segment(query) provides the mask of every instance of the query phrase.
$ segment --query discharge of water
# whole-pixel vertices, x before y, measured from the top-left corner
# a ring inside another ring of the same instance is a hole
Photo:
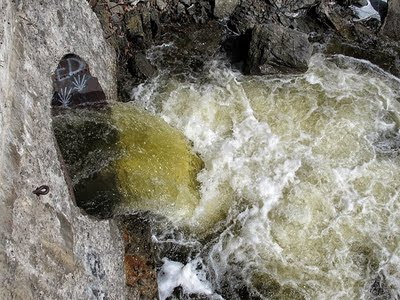
[[[135,104],[159,116],[186,136],[204,162],[204,167],[197,177],[200,187],[200,200],[179,225],[190,231],[190,238],[201,241],[203,247],[194,258],[188,258],[186,262],[175,262],[166,257],[159,277],[160,295],[163,300],[172,294],[174,286],[180,286],[186,294],[195,293],[218,299],[397,299],[400,295],[400,150],[399,115],[400,81],[367,62],[340,56],[330,57],[317,55],[312,58],[308,71],[302,75],[276,78],[243,76],[217,61],[211,62],[201,77],[185,79],[164,74],[134,90],[133,97]]]

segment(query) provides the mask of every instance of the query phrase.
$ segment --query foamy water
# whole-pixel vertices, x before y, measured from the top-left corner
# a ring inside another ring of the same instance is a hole
[[[134,90],[135,103],[160,116],[171,125],[183,132],[205,163],[205,167],[199,174],[201,199],[193,214],[183,222],[192,239],[202,240],[203,248],[194,256],[181,263],[165,258],[159,277],[160,297],[165,300],[178,285],[188,294],[195,293],[206,295],[210,298],[238,299],[243,298],[268,299],[394,299],[400,296],[400,233],[399,188],[400,184],[399,131],[399,81],[366,62],[344,57],[326,58],[314,55],[307,74],[280,78],[258,77],[245,77],[217,62],[212,62],[202,78],[188,81],[180,80],[168,75],[161,75],[152,82],[145,84]]]

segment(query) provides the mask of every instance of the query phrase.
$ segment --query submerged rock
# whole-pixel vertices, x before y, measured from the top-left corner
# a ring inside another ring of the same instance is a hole
[[[268,24],[264,25],[258,25],[253,29],[245,72],[251,74],[274,74],[299,72],[303,72],[307,70],[308,64],[312,54],[312,46],[308,40],[307,35],[297,31],[275,24]]]

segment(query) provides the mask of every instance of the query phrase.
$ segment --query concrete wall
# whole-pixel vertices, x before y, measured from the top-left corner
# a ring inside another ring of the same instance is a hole
[[[85,0],[0,0],[0,299],[124,299],[123,247],[117,228],[108,221],[97,221],[83,215],[73,202],[59,160],[52,128],[50,102],[52,95],[52,84],[51,77],[62,57],[68,53],[76,53],[89,64],[92,74],[97,77],[107,96],[112,100],[116,95],[115,73],[115,55],[104,39],[99,22]],[[50,186],[50,194],[38,197],[31,193],[35,188],[44,184]]]

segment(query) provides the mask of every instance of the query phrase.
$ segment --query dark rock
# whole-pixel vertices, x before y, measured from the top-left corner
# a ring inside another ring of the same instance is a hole
[[[131,13],[130,13],[125,16],[125,24],[127,32],[127,36],[130,41],[134,41],[139,37],[144,38],[144,33],[141,15],[137,12],[136,11]]]
[[[165,33],[157,42],[160,44],[169,43],[173,42],[173,46],[165,48],[163,51],[163,55],[156,59],[156,64],[159,69],[167,69],[175,73],[196,72],[201,70],[205,62],[210,60],[219,50],[223,34],[223,27],[215,21],[210,21],[201,25],[197,24],[183,25],[172,25],[164,27]]]
[[[320,27],[324,24],[320,24],[316,12],[316,8],[320,5],[320,0],[308,0],[304,1],[282,0],[270,2],[271,1],[253,0],[247,0],[241,2],[234,11],[229,21],[229,26],[235,31],[240,34],[244,34],[248,30],[253,28],[256,24],[273,23],[282,25],[293,29],[297,29],[308,34],[312,31],[320,31]],[[306,28],[303,29],[299,27],[310,27],[310,29]]]
[[[136,54],[134,58],[130,59],[128,64],[129,70],[134,75],[144,79],[152,78],[156,73],[157,72],[156,68],[152,65],[146,57],[144,53],[138,52]]]
[[[384,70],[396,76],[400,77],[400,63],[399,56],[400,50],[397,46],[392,44],[388,44],[384,42],[378,42],[374,45],[369,45],[366,43],[357,43],[344,41],[344,40],[337,37],[332,37],[327,43],[325,48],[324,53],[332,55],[333,54],[341,54],[355,58],[367,60],[378,66]]]
[[[321,1],[319,0],[276,0],[278,1],[274,1],[274,3],[277,7],[279,9],[282,11],[287,12],[294,14],[300,10],[305,10],[309,9],[314,6],[318,5]]]
[[[300,32],[275,24],[267,24],[263,25],[258,25],[253,28],[248,57],[245,68],[245,72],[249,74],[269,74],[292,73],[303,72],[307,70],[309,61],[312,54],[312,46],[308,40],[308,36]]]
[[[368,0],[351,0],[350,3],[350,4],[355,6],[360,7],[368,5]]]
[[[388,37],[397,41],[400,41],[400,0],[390,0],[389,3],[388,12],[386,17],[381,31],[383,35],[387,36]]]
[[[320,41],[326,45],[324,53],[328,54],[341,54],[370,61],[386,71],[391,73],[396,76],[400,76],[399,60],[400,46],[392,39],[384,34],[378,35],[381,23],[378,19],[370,18],[363,20],[359,20],[355,21],[353,16],[351,7],[346,3],[342,5],[338,5],[328,0],[323,0],[319,8],[319,13],[322,19],[325,18],[325,24],[333,29],[324,34],[324,41]],[[397,35],[397,30],[392,33]],[[388,18],[385,22],[387,25]],[[382,33],[385,31],[383,27]]]
[[[380,0],[369,0],[372,6],[379,14],[381,18],[381,20],[384,20],[387,14],[388,8],[388,3]]]
[[[239,6],[237,6],[229,21],[228,25],[231,29],[239,34],[244,34],[258,24],[269,23],[275,23],[279,24],[279,17],[274,6],[265,1],[259,0],[247,0],[242,2]]]
[[[151,219],[145,214],[134,214],[136,215],[121,216],[116,218],[117,224],[123,236],[125,252],[124,258],[124,262],[128,299],[147,299],[149,300],[158,299],[157,275],[156,271],[155,252],[155,247],[152,242]]]
[[[196,7],[194,4],[190,6],[187,10],[189,15],[193,16],[196,12]]]
[[[355,40],[356,36],[354,30],[353,14],[351,9],[349,7],[337,5],[336,3],[328,0],[323,0],[319,8],[321,12],[318,12],[327,19],[328,25],[331,25],[336,31],[339,35],[346,39],[351,40]]]
[[[152,11],[150,15],[150,26],[152,34],[152,37],[155,38],[157,37],[160,31],[161,25],[158,13],[156,11]]]

